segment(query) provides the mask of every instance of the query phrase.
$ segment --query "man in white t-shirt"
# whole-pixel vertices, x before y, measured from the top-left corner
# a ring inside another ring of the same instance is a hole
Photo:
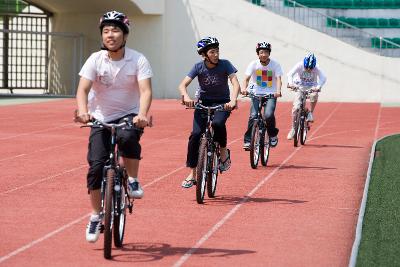
[[[76,97],[78,108],[75,121],[87,124],[91,119],[109,123],[117,123],[127,118],[134,123],[136,127],[142,128],[148,125],[147,114],[151,104],[152,97],[151,78],[153,74],[149,62],[140,52],[124,47],[129,33],[129,20],[124,14],[116,11],[112,11],[104,14],[100,20],[100,31],[103,43],[102,50],[94,53],[87,59],[79,74],[81,76]],[[89,164],[89,168],[87,176],[87,185],[92,207],[92,214],[86,230],[86,238],[88,242],[96,242],[99,236],[101,223],[100,213],[101,209],[101,195],[100,191],[104,165],[109,156],[109,145],[110,131],[105,128],[92,128],[90,133],[87,159]],[[138,169],[141,156],[141,147],[139,143],[141,133],[133,128],[117,130],[117,136],[118,148],[129,177],[128,186],[128,193],[131,198],[143,198],[143,191],[138,180]]]
[[[304,60],[299,62],[289,71],[287,75],[288,83],[287,87],[293,89],[299,86],[305,89],[312,89],[313,92],[309,95],[310,103],[310,111],[307,116],[307,121],[314,122],[313,113],[318,101],[318,92],[320,92],[322,87],[326,82],[326,76],[322,71],[317,64],[317,60],[314,54],[310,53],[303,59]],[[301,92],[297,91],[293,102],[292,115],[292,125],[291,129],[288,134],[287,139],[293,139],[295,134],[294,125],[296,115],[300,107],[301,96]]]
[[[256,52],[258,56],[258,60],[253,60],[248,66],[245,73],[245,79],[243,85],[244,91],[241,93],[247,95],[250,92],[256,95],[266,95],[273,94],[275,97],[267,99],[263,104],[264,110],[264,118],[267,123],[267,132],[270,139],[270,143],[271,147],[275,147],[278,142],[278,137],[277,137],[279,130],[276,126],[276,122],[274,113],[276,106],[277,98],[281,96],[281,90],[282,84],[281,77],[283,73],[281,66],[278,62],[270,58],[271,46],[268,42],[259,42],[256,47]],[[251,137],[251,133],[254,121],[257,116],[258,100],[253,98],[252,100],[247,130],[244,135],[244,142],[243,149],[248,150],[250,146]]]

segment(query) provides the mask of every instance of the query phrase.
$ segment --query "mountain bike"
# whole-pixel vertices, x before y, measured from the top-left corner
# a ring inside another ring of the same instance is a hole
[[[266,167],[269,157],[270,148],[269,137],[267,131],[267,125],[265,120],[262,115],[262,109],[268,99],[276,97],[272,94],[262,95],[257,95],[250,93],[247,97],[258,100],[257,115],[255,119],[253,120],[253,124],[251,134],[251,138],[249,150],[250,150],[250,163],[252,168],[256,170],[260,157],[261,159],[261,164]]]
[[[212,126],[212,122],[215,112],[224,110],[223,105],[211,106],[205,106],[200,103],[195,103],[194,109],[205,111],[207,115],[207,126],[205,131],[202,136],[200,141],[199,152],[199,156],[198,163],[196,169],[196,200],[198,204],[204,203],[204,196],[207,187],[207,193],[209,198],[214,198],[217,186],[218,175],[220,158],[220,153],[219,144],[214,141],[214,132]]]
[[[122,160],[118,154],[118,149],[116,139],[116,135],[117,129],[125,130],[126,129],[134,129],[142,134],[144,129],[135,127],[133,123],[126,118],[123,122],[117,124],[113,124],[102,122],[96,120],[81,127],[102,128],[106,128],[111,131],[110,144],[110,154],[103,170],[103,177],[101,185],[101,209],[100,216],[102,219],[101,233],[104,233],[104,258],[109,259],[111,258],[112,237],[114,233],[114,245],[118,248],[122,247],[125,230],[126,210],[128,209],[130,214],[132,214],[134,199],[129,197],[127,193],[127,180],[128,176]]]
[[[301,145],[305,145],[307,137],[308,131],[310,130],[311,126],[310,122],[307,121],[307,118],[309,111],[306,107],[306,101],[310,94],[317,91],[319,91],[313,88],[307,88],[296,86],[292,87],[291,88],[295,91],[299,91],[301,94],[300,102],[300,106],[294,120],[294,128],[295,134],[293,139],[294,141],[294,146],[297,147],[300,140]]]

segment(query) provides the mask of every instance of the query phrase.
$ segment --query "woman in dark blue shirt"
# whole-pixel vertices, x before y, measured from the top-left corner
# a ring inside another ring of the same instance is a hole
[[[194,78],[197,76],[200,88],[196,94],[197,99],[204,105],[209,106],[224,104],[225,111],[216,111],[212,124],[215,140],[219,143],[221,160],[219,167],[221,171],[227,171],[230,167],[230,152],[227,148],[227,138],[226,123],[231,111],[236,105],[237,98],[240,91],[240,86],[236,75],[237,69],[227,60],[219,59],[219,43],[217,39],[212,37],[208,37],[200,40],[197,44],[197,51],[203,58],[203,60],[195,64],[187,76],[182,81],[179,86],[179,89],[183,99],[183,103],[189,107],[194,107],[194,102],[188,94],[187,88]],[[196,169],[198,158],[201,135],[205,132],[207,120],[198,109],[194,111],[193,129],[189,139],[186,166],[191,169],[189,175],[182,183],[182,187],[187,188],[192,187],[195,181],[196,173]],[[232,84],[233,88],[232,92],[229,91],[228,78]]]

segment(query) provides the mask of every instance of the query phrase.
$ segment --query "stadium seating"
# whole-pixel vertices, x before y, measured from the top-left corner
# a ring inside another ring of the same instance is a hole
[[[391,9],[395,8],[396,9],[400,8],[400,0],[297,0],[296,2],[311,8],[331,8],[335,9],[336,8],[341,9],[339,8],[354,9]],[[295,5],[288,0],[284,0],[284,5],[291,7]],[[253,0],[256,1],[258,0]]]

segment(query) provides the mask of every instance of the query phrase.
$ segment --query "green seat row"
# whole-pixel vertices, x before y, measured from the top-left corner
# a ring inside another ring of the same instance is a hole
[[[374,37],[376,38],[371,38],[371,44],[372,48],[400,48],[400,38],[385,38],[385,40],[382,39],[382,43],[380,39],[381,38]],[[386,40],[393,42],[399,46],[396,46],[392,44],[385,41]]]
[[[336,18],[327,18],[327,26],[330,27],[335,27],[344,28],[348,27],[344,24],[343,24],[339,22],[344,22],[358,28],[400,28],[400,19],[396,18],[352,18],[342,17],[338,17]],[[336,19],[338,19],[339,23],[336,23]]]
[[[294,1],[308,7],[315,8],[327,8],[338,9],[342,8],[347,9],[391,9],[396,8],[394,9],[400,8],[400,0],[298,0]],[[284,5],[289,7],[293,7],[295,5],[292,1],[288,0],[284,0]]]

